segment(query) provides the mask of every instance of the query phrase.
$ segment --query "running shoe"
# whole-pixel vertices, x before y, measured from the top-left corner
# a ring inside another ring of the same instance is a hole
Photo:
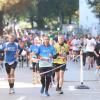
[[[63,93],[62,89],[60,92],[59,90],[59,94],[63,94]]]
[[[10,94],[11,94],[15,93],[14,88],[10,88],[9,93]]]
[[[63,92],[61,88],[60,87],[58,93],[61,94],[63,94]]]
[[[47,97],[50,96],[48,92],[49,91],[45,91],[44,97],[45,96]]]

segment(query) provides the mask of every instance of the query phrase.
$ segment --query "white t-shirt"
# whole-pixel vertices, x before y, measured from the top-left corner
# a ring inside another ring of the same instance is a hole
[[[86,51],[86,46],[87,42],[86,44],[87,39],[85,38],[84,37],[83,43],[83,47],[82,47],[84,54]]]
[[[76,51],[79,51],[80,40],[78,39],[73,39],[71,43],[72,45],[72,49]]]
[[[94,52],[94,50],[96,43],[95,39],[92,38],[92,39],[89,40],[88,38],[86,41],[86,52]]]

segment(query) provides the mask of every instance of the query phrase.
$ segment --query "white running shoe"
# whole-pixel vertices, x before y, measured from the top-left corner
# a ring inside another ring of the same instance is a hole
[[[9,93],[10,94],[11,94],[15,93],[14,88],[10,88]]]

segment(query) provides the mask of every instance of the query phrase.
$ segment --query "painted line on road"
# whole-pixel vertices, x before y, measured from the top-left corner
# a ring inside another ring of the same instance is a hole
[[[77,93],[72,93],[75,95],[80,95],[89,94],[87,95],[96,94],[100,94],[99,90],[98,92],[94,91],[93,92],[89,91],[91,92],[87,92]]]
[[[22,96],[17,99],[15,100],[23,100],[27,97],[26,96]]]
[[[41,87],[41,84],[35,84],[22,82],[15,82],[15,88],[30,88]],[[8,82],[6,81],[0,81],[0,88],[9,88]]]
[[[75,89],[76,91],[75,86],[68,86],[68,90],[71,91],[75,91]]]

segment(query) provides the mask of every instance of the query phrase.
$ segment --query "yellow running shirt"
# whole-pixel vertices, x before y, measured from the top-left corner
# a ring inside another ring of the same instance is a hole
[[[59,43],[56,43],[54,46],[56,50],[57,54],[59,54],[55,60],[54,58],[54,63],[59,64],[66,64],[67,52],[69,52],[69,46],[68,45],[64,43],[63,45],[59,45]]]

